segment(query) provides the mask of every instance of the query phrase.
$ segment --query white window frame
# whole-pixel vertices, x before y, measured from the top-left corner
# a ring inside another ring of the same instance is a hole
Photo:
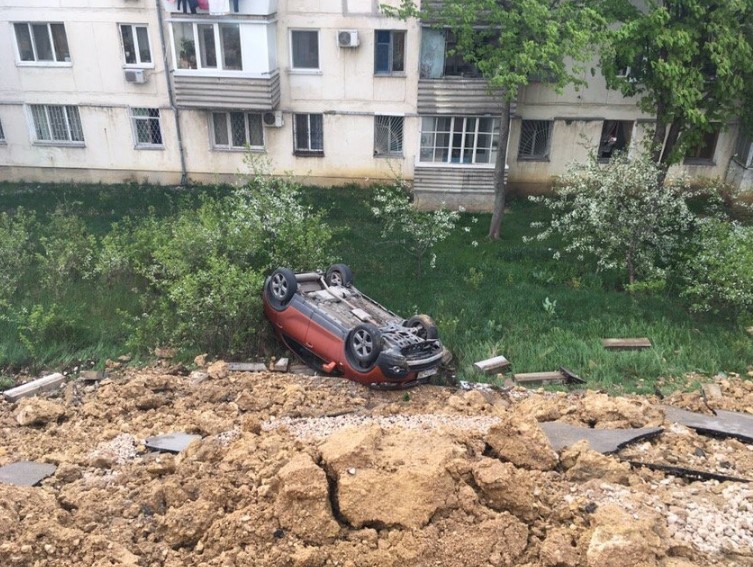
[[[290,60],[290,69],[297,73],[312,73],[316,74],[321,72],[321,43],[320,39],[321,35],[319,29],[303,28],[294,28],[289,30]],[[294,64],[294,49],[293,34],[299,32],[316,33],[317,41],[317,67],[296,67]]]
[[[448,116],[433,115],[421,117],[421,130],[419,140],[419,149],[417,157],[418,163],[453,166],[488,168],[494,168],[496,159],[494,154],[499,151],[499,123],[497,118],[486,116]],[[449,134],[449,142],[446,159],[423,161],[422,156],[424,149],[431,148],[432,156],[437,155],[436,133]],[[451,119],[449,132],[437,130],[437,119]],[[480,130],[481,119],[492,119],[492,128],[490,132]],[[479,149],[488,149],[489,161],[479,162],[477,160]],[[425,119],[434,119],[434,128],[429,131],[423,131]],[[479,145],[479,137],[483,135],[488,135],[490,139],[488,148]],[[453,135],[458,133],[462,136],[460,146],[453,146]],[[466,151],[470,151],[473,159],[469,162],[461,161]],[[466,138],[468,134],[473,134],[473,146],[466,145]],[[453,149],[459,150],[460,161],[453,161]],[[472,131],[468,129],[468,119],[475,119],[475,126]],[[424,144],[425,136],[431,136],[434,141],[430,144]],[[460,127],[456,125],[461,121]]]
[[[70,51],[70,45],[67,39],[67,31],[63,22],[41,22],[35,21],[27,22],[12,22],[13,33],[16,49],[17,65],[22,66],[55,66],[68,67],[72,66],[72,57]],[[37,45],[34,39],[33,25],[46,25],[48,39],[54,60],[40,60],[37,51]],[[34,56],[34,61],[23,60],[21,56],[21,51],[16,30],[16,25],[27,25],[29,36],[31,40],[31,45]],[[51,26],[55,24],[63,26],[68,52],[67,59],[59,60],[56,52],[54,39]]]
[[[187,73],[213,75],[217,75],[230,74],[235,75],[244,72],[243,55],[243,37],[241,25],[237,22],[213,21],[181,21],[173,20],[170,24],[171,49],[176,73],[180,74]],[[191,68],[179,67],[179,54],[176,49],[174,25],[190,24],[192,30],[194,46],[194,55],[196,59],[196,69]],[[226,59],[223,50],[223,46],[220,31],[220,26],[236,26],[238,30],[241,53],[241,69],[224,69],[222,66]],[[202,59],[200,55],[200,41],[198,27],[201,25],[212,25],[215,48],[215,55],[217,63],[217,67],[204,67],[202,64]]]
[[[83,127],[78,106],[72,105],[35,104],[26,106],[31,138],[34,144],[60,146],[85,147],[85,138],[83,132]],[[57,107],[64,109],[63,115],[67,137],[67,140],[57,140],[53,138],[53,134],[51,126],[50,108]],[[34,107],[38,107],[44,109],[47,130],[50,135],[50,139],[37,137],[37,124],[35,120]],[[74,126],[72,126],[69,115],[70,109],[75,109],[75,114],[78,120],[78,128],[81,133],[81,140],[73,140]]]
[[[129,107],[129,115],[131,124],[134,143],[134,148],[139,149],[164,149],[164,136],[161,123],[162,116],[159,108],[149,107]],[[156,119],[159,130],[161,142],[159,143],[143,142],[139,140],[138,131],[138,122],[145,122],[147,126]],[[138,116],[133,112],[137,110],[156,110],[158,114],[156,117],[152,116]]]
[[[324,156],[324,115],[320,113],[297,113],[293,115],[293,132],[294,154],[301,156],[311,156],[315,157],[320,156]],[[321,127],[322,133],[321,148],[312,148],[312,138],[311,117],[314,116],[319,116],[321,120]],[[307,128],[307,148],[298,148],[298,137],[297,124],[299,116],[306,116]]]
[[[151,41],[149,32],[149,28],[147,24],[121,23],[118,27],[124,64],[124,68],[154,68],[154,57],[151,45]],[[122,29],[130,26],[134,44],[136,63],[128,63],[126,60],[125,45],[123,41],[123,34]],[[150,62],[145,62],[141,61],[141,51],[137,32],[137,28],[145,28],[147,37],[147,46],[151,60]]]
[[[247,147],[253,151],[264,151],[266,142],[262,113],[239,110],[214,110],[209,112],[210,145],[214,150],[225,151],[245,151]],[[241,146],[237,146],[233,144],[232,122],[230,118],[230,113],[243,113],[246,145]],[[222,114],[226,115],[225,125],[227,133],[228,144],[218,144],[215,135],[215,114]],[[251,123],[249,117],[250,115],[259,116],[259,126],[261,129],[262,145],[251,145]]]

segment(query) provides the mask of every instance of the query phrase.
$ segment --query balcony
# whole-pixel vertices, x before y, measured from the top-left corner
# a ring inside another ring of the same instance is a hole
[[[170,15],[183,14],[183,13],[199,15],[224,16],[234,16],[238,15],[247,16],[269,16],[277,13],[278,0],[178,0],[162,0],[164,10]],[[190,8],[195,5],[194,11]]]
[[[176,99],[178,106],[184,108],[249,110],[268,111],[273,110],[278,106],[280,99],[280,81],[278,72],[274,72],[270,76],[261,78],[253,78],[239,77],[235,78],[181,75],[173,75]]]
[[[446,114],[475,115],[498,115],[501,111],[503,99],[501,91],[491,91],[487,81],[483,79],[452,77],[429,79],[420,78],[418,86],[418,113],[423,115]]]

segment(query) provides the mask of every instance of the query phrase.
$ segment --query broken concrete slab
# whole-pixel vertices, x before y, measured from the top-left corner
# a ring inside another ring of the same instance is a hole
[[[196,435],[179,432],[150,437],[145,440],[144,444],[149,449],[157,451],[163,451],[175,453],[179,453],[186,449],[191,443],[202,438],[200,435]]]
[[[13,463],[0,467],[0,483],[9,484],[20,486],[34,486],[40,483],[41,481],[55,473],[57,466],[53,464],[38,463],[29,461],[22,461]]]
[[[6,400],[13,403],[22,398],[32,396],[44,392],[53,390],[58,388],[65,382],[66,378],[62,373],[53,373],[53,374],[45,376],[14,388],[4,391],[3,395]]]
[[[281,358],[275,362],[272,369],[276,372],[287,372],[290,364],[289,358]]]
[[[707,383],[703,384],[701,388],[704,399],[708,401],[716,399],[721,399],[723,396],[720,385],[713,383]]]
[[[696,430],[700,434],[717,437],[732,437],[748,443],[753,443],[753,415],[723,410],[716,410],[714,416],[707,415],[669,406],[663,406],[666,419]]]
[[[672,475],[694,480],[702,481],[715,480],[721,482],[730,481],[748,483],[752,480],[743,478],[730,476],[726,475],[671,465],[655,463],[648,463],[637,461],[627,461],[632,467],[637,468],[644,467],[652,470],[664,472]]]
[[[251,363],[235,362],[231,362],[226,364],[229,371],[252,372],[263,372],[268,371],[267,365],[263,363]]]
[[[652,344],[648,338],[643,337],[641,338],[607,338],[602,340],[603,347],[607,349],[616,350],[637,350],[651,348]]]
[[[498,371],[510,366],[510,362],[503,356],[498,356],[490,359],[480,361],[473,364],[474,370],[488,374]]]
[[[627,429],[595,429],[577,426],[557,421],[539,423],[554,450],[559,451],[582,440],[587,440],[592,450],[605,454],[614,453],[631,443],[658,436],[664,429],[656,427],[633,428]]]
[[[549,372],[523,373],[518,373],[514,374],[514,381],[524,385],[534,383],[546,383],[553,384],[557,383],[576,384],[583,384],[587,382],[565,367],[560,367],[559,371]]]
[[[289,367],[288,372],[295,374],[311,376],[317,376],[317,371],[304,364],[300,363],[294,363]]]
[[[103,370],[96,371],[94,370],[90,370],[86,371],[81,371],[78,378],[85,382],[98,382],[103,380],[108,377],[107,373]]]

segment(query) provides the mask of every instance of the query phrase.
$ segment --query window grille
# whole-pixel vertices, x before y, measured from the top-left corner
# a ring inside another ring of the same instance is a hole
[[[163,142],[160,124],[160,111],[156,108],[133,108],[131,110],[136,140],[136,147],[162,146]]]
[[[375,129],[374,156],[402,156],[403,148],[403,132],[404,118],[396,116],[375,116]]]
[[[247,146],[253,149],[264,149],[264,131],[262,121],[262,115],[257,113],[231,112],[212,112],[212,118],[213,144],[216,149],[243,149]]]
[[[323,116],[320,114],[296,114],[294,117],[294,131],[295,149],[296,153],[304,154],[312,154],[323,155]]]
[[[84,138],[78,108],[74,106],[40,105],[31,105],[31,112],[35,135],[37,141],[56,142],[83,142]]]
[[[549,156],[552,126],[552,121],[534,120],[522,120],[518,159],[548,159]]]

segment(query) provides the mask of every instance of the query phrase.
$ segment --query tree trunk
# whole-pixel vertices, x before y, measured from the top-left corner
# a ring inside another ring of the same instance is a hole
[[[506,193],[506,173],[507,151],[509,136],[511,105],[510,100],[504,99],[500,120],[498,150],[495,165],[494,175],[495,195],[494,207],[488,235],[490,239],[499,240],[500,238],[502,220],[504,212]]]
[[[664,103],[660,102],[657,103],[656,116],[656,127],[654,132],[652,152],[652,161],[657,164],[661,163],[664,153],[663,151],[666,134],[666,128]]]

